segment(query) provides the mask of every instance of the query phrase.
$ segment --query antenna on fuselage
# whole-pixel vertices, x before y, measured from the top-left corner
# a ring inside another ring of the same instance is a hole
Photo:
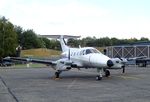
[[[81,45],[79,45],[79,48],[81,48]]]

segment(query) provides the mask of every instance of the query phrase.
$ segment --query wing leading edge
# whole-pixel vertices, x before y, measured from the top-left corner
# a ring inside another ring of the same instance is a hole
[[[3,59],[4,61],[7,60],[7,61],[10,60],[18,61],[29,62],[37,63],[51,65],[56,65],[56,61],[47,60],[35,59],[27,58],[13,57],[7,57]]]

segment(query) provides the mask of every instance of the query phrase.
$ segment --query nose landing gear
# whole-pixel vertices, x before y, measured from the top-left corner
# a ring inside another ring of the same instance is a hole
[[[102,77],[99,75],[97,75],[96,78],[96,80],[102,80]]]
[[[104,70],[105,77],[109,77],[110,75],[110,71],[106,69],[103,70],[101,67],[101,69],[97,68],[97,72],[100,74],[96,76],[96,80],[102,80],[102,76],[103,78],[102,73]]]
[[[105,77],[109,77],[110,75],[110,71],[108,70],[104,70],[105,74]]]
[[[97,68],[97,72],[100,74],[96,76],[96,80],[102,80],[102,76],[103,78],[102,73],[102,69]]]

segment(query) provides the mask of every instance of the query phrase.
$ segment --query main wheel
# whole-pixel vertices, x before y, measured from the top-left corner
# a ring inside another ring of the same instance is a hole
[[[105,77],[109,77],[110,75],[110,71],[109,70],[105,70]]]
[[[56,79],[57,78],[59,78],[60,73],[59,72],[55,72]]]
[[[102,80],[102,76],[101,78],[98,74],[98,76],[96,76],[96,80]]]

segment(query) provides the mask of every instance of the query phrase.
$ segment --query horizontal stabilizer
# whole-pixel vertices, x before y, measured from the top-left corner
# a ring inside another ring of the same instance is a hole
[[[66,39],[73,38],[80,38],[80,36],[76,36],[68,35],[38,35],[41,37],[53,38],[57,39],[61,38],[61,37]]]

